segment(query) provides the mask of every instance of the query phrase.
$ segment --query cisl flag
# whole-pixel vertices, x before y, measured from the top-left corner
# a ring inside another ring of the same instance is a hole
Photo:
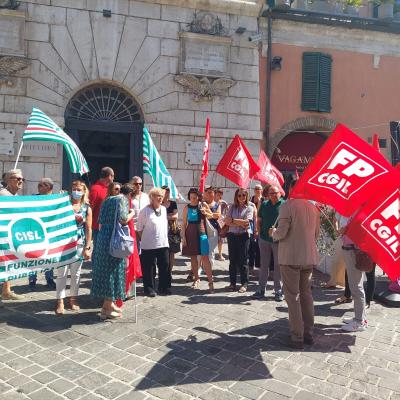
[[[292,198],[306,198],[330,205],[344,216],[350,216],[372,197],[382,186],[389,185],[392,180],[391,174],[395,170],[379,152],[345,126],[338,124],[335,130],[319,151],[314,159],[305,170],[291,193]]]
[[[256,173],[253,177],[253,179],[268,184],[272,185],[277,186],[283,195],[285,195],[285,193],[281,186],[284,184],[284,179],[281,173],[271,162],[264,151],[261,150],[257,163],[260,168],[260,171]]]
[[[238,135],[236,135],[220,161],[216,169],[216,172],[233,182],[238,186],[242,188],[247,188],[252,177],[258,172],[260,168],[251,156],[248,150]]]
[[[351,221],[347,229],[346,233],[360,248],[368,253],[371,257],[387,274],[392,281],[397,280],[400,276],[400,238],[399,234],[400,230],[400,190],[400,174],[393,174],[393,184],[387,188],[381,188],[377,194],[369,201],[364,206],[354,217]]]

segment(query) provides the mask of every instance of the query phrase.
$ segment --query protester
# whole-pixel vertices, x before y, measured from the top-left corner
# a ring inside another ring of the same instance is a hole
[[[127,261],[123,258],[117,258],[110,255],[109,250],[111,238],[114,227],[116,213],[121,224],[127,225],[134,216],[134,210],[129,210],[129,201],[133,193],[133,188],[128,184],[124,184],[120,190],[128,194],[108,197],[103,203],[100,212],[99,219],[100,229],[98,235],[97,244],[94,250],[92,259],[93,263],[93,269],[91,295],[95,297],[103,298],[104,300],[101,312],[101,319],[114,319],[122,316],[122,311],[113,303],[117,300],[125,298],[126,288],[125,267]]]
[[[259,290],[252,297],[260,299],[264,297],[271,263],[271,256],[273,257],[274,263],[274,270],[273,275],[274,279],[274,291],[275,301],[279,302],[283,300],[281,276],[279,265],[278,250],[279,245],[278,242],[274,242],[269,234],[270,229],[277,226],[279,212],[285,201],[281,198],[281,194],[278,187],[274,186],[269,186],[268,195],[269,200],[262,202],[259,209],[257,223],[260,234],[259,243],[261,261],[259,275]]]
[[[114,172],[112,168],[108,167],[103,167],[100,172],[100,177],[98,181],[91,186],[89,197],[89,202],[91,206],[92,210],[92,223],[93,245],[95,248],[99,229],[99,222],[98,222],[101,206],[107,195],[108,188],[109,184],[113,182],[114,178]]]
[[[289,199],[280,207],[279,216],[279,222],[276,228],[271,228],[270,233],[274,241],[279,241],[278,258],[283,284],[283,288],[288,308],[291,337],[288,346],[297,349],[302,349],[305,344],[310,345],[314,343],[313,335],[314,319],[314,304],[311,289],[311,282],[313,269],[318,263],[318,255],[316,245],[316,240],[319,234],[320,224],[319,210],[310,202],[303,199]],[[295,180],[290,186],[289,191],[294,187]]]
[[[219,220],[219,225],[222,227],[224,223],[225,216],[228,209],[228,205],[226,201],[224,200],[223,199],[223,191],[220,187],[216,189],[215,197],[215,201],[220,205],[221,211],[221,216]],[[215,259],[220,261],[224,261],[225,259],[222,254],[222,247],[224,240],[224,239],[219,236],[218,239],[218,253],[216,254]]]
[[[193,278],[192,288],[198,288],[200,283],[199,272],[198,256],[200,256],[200,261],[206,273],[208,280],[210,293],[213,293],[214,289],[211,265],[209,258],[209,246],[205,217],[211,213],[207,205],[200,207],[200,201],[201,195],[197,188],[191,188],[188,193],[189,204],[184,207],[183,212],[182,237],[182,255],[187,256],[191,258],[191,267]]]
[[[213,235],[208,234],[209,248],[209,259],[211,264],[211,268],[213,268],[214,251],[216,250],[218,243],[219,235],[218,237],[218,232],[220,228],[218,221],[221,216],[221,206],[215,199],[215,194],[216,190],[211,186],[206,186],[205,188],[204,199],[209,208],[210,213],[207,217],[208,221],[211,225],[211,229],[213,229]]]
[[[249,193],[244,189],[239,188],[235,191],[234,200],[227,213],[225,223],[230,227],[227,236],[228,240],[229,264],[230,284],[227,288],[231,291],[236,291],[236,286],[237,272],[240,272],[241,285],[239,289],[240,294],[247,291],[249,277],[247,261],[248,255],[249,240],[251,231],[250,226],[250,222],[253,218],[254,212],[253,208],[249,203]]]
[[[159,188],[154,188],[149,191],[150,204],[140,210],[137,225],[137,233],[141,242],[141,261],[142,267],[144,292],[146,296],[152,297],[156,296],[154,276],[154,271],[157,265],[159,278],[158,285],[158,293],[161,295],[170,295],[171,280],[169,266],[169,261],[168,224],[166,208],[162,204],[164,196],[164,191]]]
[[[15,196],[22,189],[24,180],[21,169],[13,169],[8,171],[3,174],[4,187],[0,189],[0,196]],[[11,290],[11,284],[9,281],[3,283],[2,290],[2,300],[21,300],[25,297],[17,294]],[[1,300],[0,302],[0,308],[2,305]]]
[[[71,201],[76,220],[78,236],[77,249],[78,260],[71,264],[61,267],[56,270],[57,279],[56,280],[56,291],[57,303],[55,312],[57,316],[64,314],[64,299],[66,295],[66,288],[68,273],[70,271],[70,293],[69,304],[72,311],[79,311],[80,308],[77,302],[80,280],[81,268],[84,260],[88,260],[91,254],[92,228],[92,211],[89,205],[89,191],[85,183],[79,180],[72,181],[71,196]]]
[[[38,195],[51,195],[53,192],[54,183],[52,179],[44,177],[39,181],[38,186]],[[54,277],[53,270],[45,271],[45,277],[47,284],[48,289],[56,289],[56,284],[54,281]],[[29,286],[30,290],[33,291],[36,289],[37,276],[37,272],[36,272],[28,276]]]
[[[260,255],[259,242],[258,244],[259,239],[257,235],[254,235],[254,231],[250,237],[249,254],[249,268],[251,271],[254,267],[256,268],[260,268]],[[254,188],[254,194],[249,201],[255,205],[255,209],[254,228],[256,228],[257,218],[257,211],[264,200],[262,196],[262,192],[263,188],[260,184],[256,184]]]
[[[132,184],[134,188],[134,194],[132,200],[133,206],[134,212],[135,210],[134,218],[134,222],[135,230],[137,230],[137,224],[139,213],[143,208],[150,204],[150,200],[148,195],[146,193],[142,192],[143,183],[142,179],[138,176],[134,176],[130,181],[130,184]]]
[[[114,181],[110,183],[107,190],[107,196],[105,197],[115,196],[119,195],[121,191],[121,183]]]
[[[178,226],[178,210],[177,203],[170,199],[170,190],[168,186],[161,186],[164,191],[164,196],[162,204],[166,209],[167,213],[168,225],[168,231],[169,253],[169,269],[171,275],[174,264],[175,260],[175,254],[180,252],[180,248],[181,238],[180,230]]]
[[[346,271],[350,292],[344,294],[349,298],[353,295],[354,305],[354,310],[355,316],[351,318],[344,318],[343,320],[344,324],[341,329],[350,332],[357,332],[366,330],[367,326],[366,314],[365,310],[366,302],[363,281],[363,272],[356,268],[356,253],[355,255],[356,245],[345,233],[349,219],[342,216],[340,220],[340,232],[342,235],[342,243],[343,255],[346,267]]]
[[[375,279],[375,275],[376,263],[373,268],[370,272],[365,273],[366,277],[365,294],[366,306],[367,310],[371,306],[371,302],[374,298],[375,286],[376,284]],[[345,288],[343,296],[340,297],[335,300],[335,304],[351,303],[353,299],[352,297],[351,290],[349,284],[347,270],[345,273]]]

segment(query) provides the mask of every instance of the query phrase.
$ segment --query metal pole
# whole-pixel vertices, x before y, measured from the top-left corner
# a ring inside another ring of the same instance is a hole
[[[20,156],[23,146],[23,141],[21,141],[21,142],[17,156],[16,161],[14,167],[14,169],[16,169]]]
[[[137,280],[135,277],[134,286],[134,303],[135,319],[135,323],[137,323],[137,286],[136,284]]]

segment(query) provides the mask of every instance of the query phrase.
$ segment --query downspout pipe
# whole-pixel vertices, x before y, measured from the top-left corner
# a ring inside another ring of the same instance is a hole
[[[269,9],[267,12],[267,20],[268,24],[267,33],[267,55],[266,88],[266,97],[265,120],[265,128],[264,135],[266,142],[266,149],[268,156],[270,149],[270,125],[271,103],[271,71],[272,49],[272,19],[271,12]]]

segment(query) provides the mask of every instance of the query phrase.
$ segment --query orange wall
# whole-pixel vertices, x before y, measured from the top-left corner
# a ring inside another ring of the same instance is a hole
[[[381,56],[379,66],[376,70],[373,66],[373,55],[326,49],[319,49],[280,44],[272,44],[272,56],[279,56],[283,58],[281,71],[272,71],[271,84],[271,111],[270,132],[271,136],[285,124],[297,118],[314,114],[323,117],[329,118],[346,125],[364,138],[376,133],[382,138],[388,138],[388,147],[385,155],[390,157],[390,136],[389,121],[394,120],[400,120],[400,57]],[[313,113],[301,111],[302,67],[302,54],[306,51],[318,51],[330,54],[332,58],[332,91],[331,104],[332,108],[330,113]],[[266,58],[260,58],[261,124],[265,128],[265,98]]]

